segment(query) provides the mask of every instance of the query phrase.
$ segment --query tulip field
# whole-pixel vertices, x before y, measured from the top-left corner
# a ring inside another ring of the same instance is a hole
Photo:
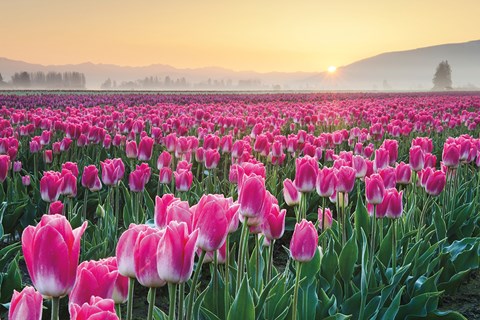
[[[246,320],[251,319],[467,319],[457,310],[442,307],[442,298],[453,295],[480,267],[480,94],[470,93],[274,93],[267,94],[225,93],[76,93],[2,94],[0,98],[0,318],[20,320],[54,319],[210,319]]]

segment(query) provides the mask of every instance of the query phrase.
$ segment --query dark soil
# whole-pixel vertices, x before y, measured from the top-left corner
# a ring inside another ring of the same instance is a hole
[[[448,310],[458,311],[468,319],[473,320],[480,319],[480,271],[478,270],[471,273],[467,280],[459,287],[455,293],[451,295],[445,294],[442,298],[438,309],[445,311]]]

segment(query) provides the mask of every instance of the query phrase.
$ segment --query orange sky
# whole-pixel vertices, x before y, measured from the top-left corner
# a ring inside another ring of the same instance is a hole
[[[159,63],[168,64],[177,67],[193,67],[218,66],[236,70],[275,71],[324,71],[329,65],[341,66],[362,58],[388,51],[403,50],[431,45],[480,39],[480,0],[405,0],[401,1],[379,0],[238,0],[64,0],[6,0],[0,2],[0,56],[42,64],[60,64],[90,62],[137,66]]]

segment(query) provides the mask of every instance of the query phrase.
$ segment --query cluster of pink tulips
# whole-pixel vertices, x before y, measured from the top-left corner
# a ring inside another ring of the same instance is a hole
[[[406,255],[415,243],[435,235],[439,254],[456,239],[446,229],[460,227],[454,214],[456,193],[468,183],[473,211],[480,196],[480,98],[476,95],[391,94],[231,95],[98,95],[0,96],[0,172],[0,200],[8,203],[27,202],[35,213],[6,225],[11,242],[21,235],[21,246],[31,285],[12,293],[8,319],[42,319],[44,298],[52,320],[70,315],[70,319],[134,319],[134,298],[148,289],[148,305],[142,317],[178,319],[223,318],[234,319],[301,319],[309,316],[306,293],[314,292],[316,300],[333,297],[344,307],[323,312],[325,317],[341,312],[353,314],[347,303],[358,293],[358,318],[369,318],[367,302],[389,284],[385,278],[406,275]],[[349,259],[350,268],[339,266],[339,275],[327,284],[321,268]],[[407,291],[397,283],[382,299],[392,304]],[[168,308],[161,309],[157,297],[168,287]],[[280,259],[283,244],[289,256]]]

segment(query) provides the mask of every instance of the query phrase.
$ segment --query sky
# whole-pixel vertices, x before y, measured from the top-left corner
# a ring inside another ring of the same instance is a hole
[[[131,66],[141,66],[159,63],[181,68],[192,68],[216,66],[239,71],[249,70],[261,72],[277,71],[288,72],[302,71],[309,72],[325,71],[329,66],[342,66],[383,52],[405,50],[439,44],[461,42],[480,39],[480,0],[405,0],[401,1],[379,0],[191,0],[0,0],[0,57],[42,64],[108,63]]]

